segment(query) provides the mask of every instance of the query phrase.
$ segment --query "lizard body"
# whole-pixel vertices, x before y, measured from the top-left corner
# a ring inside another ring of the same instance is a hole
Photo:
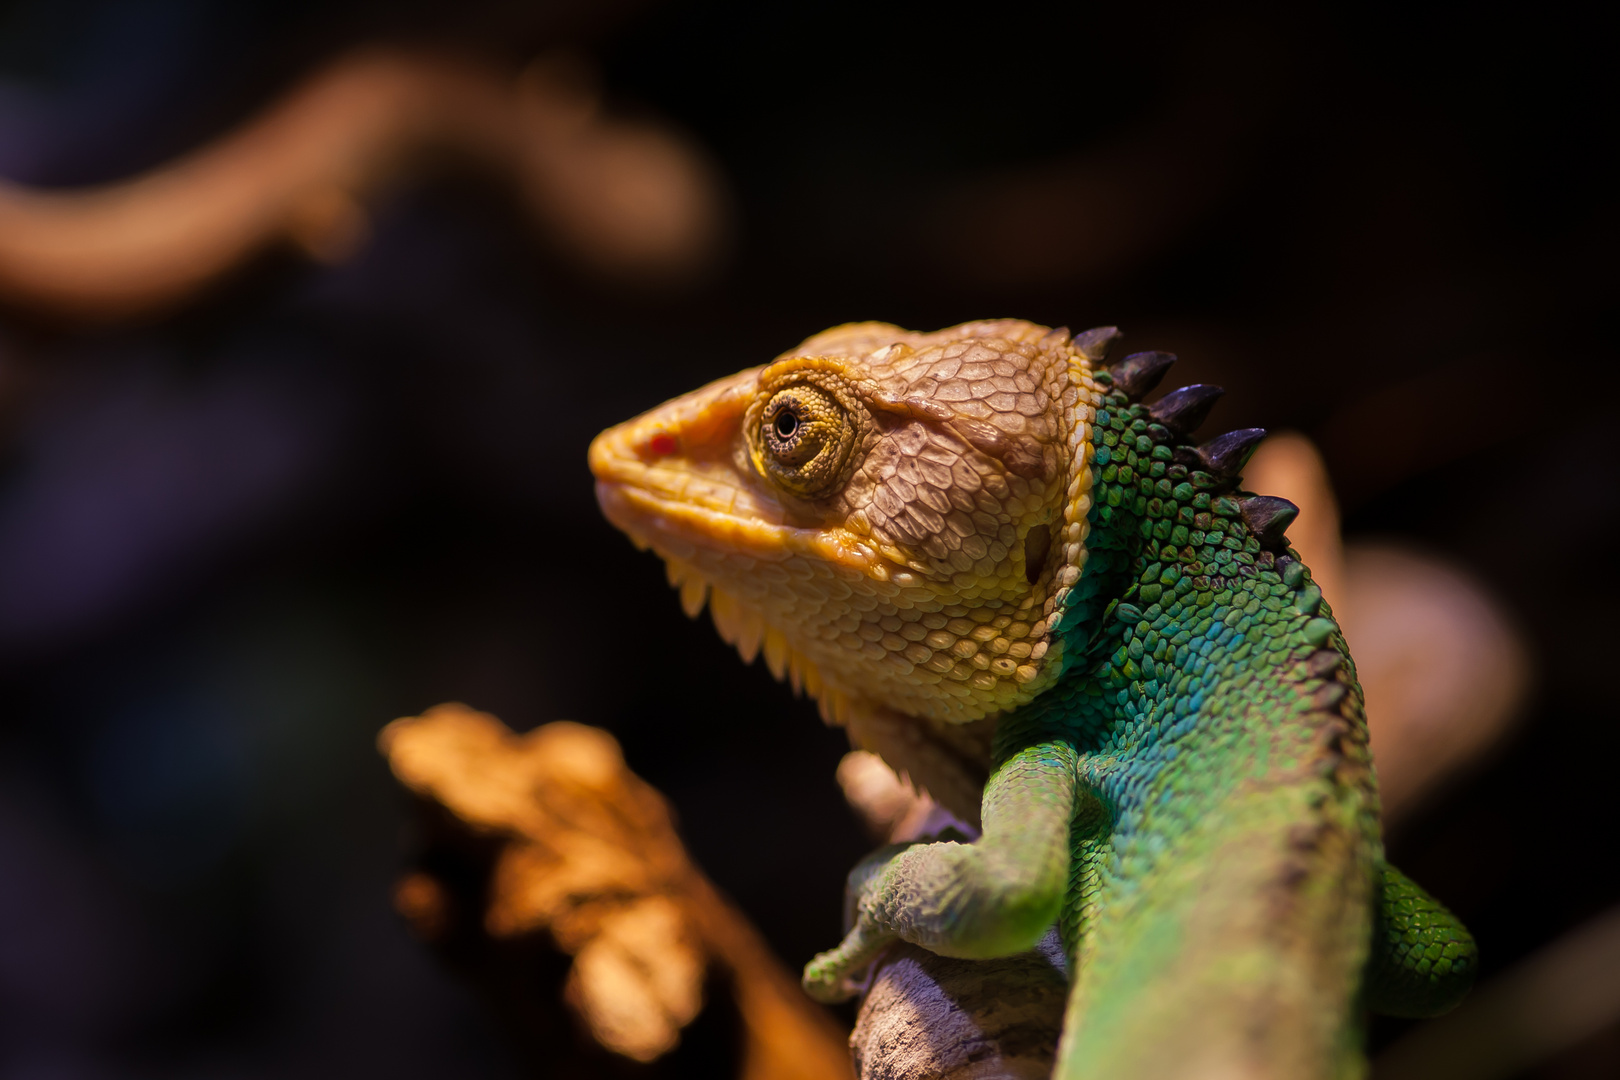
[[[1344,1077],[1361,1075],[1361,1006],[1412,1016],[1444,1011],[1465,992],[1476,962],[1471,937],[1446,910],[1384,862],[1360,690],[1333,613],[1284,536],[1296,510],[1284,501],[1238,491],[1238,472],[1263,431],[1232,432],[1196,447],[1187,440],[1221,391],[1194,385],[1143,403],[1174,357],[1141,352],[1105,368],[1112,328],[1079,334],[1003,319],[918,334],[884,323],[849,324],[817,335],[767,365],[728,377],[599,435],[589,456],[605,514],[636,541],[661,555],[690,615],[708,603],[721,635],[818,699],[824,715],[984,833],[970,845],[949,840],[884,848],[851,873],[852,925],[844,943],[809,964],[805,987],[824,1001],[851,995],[868,963],[897,936],[950,956],[991,957],[1025,950],[1058,923],[1073,975],[1057,1077]]]

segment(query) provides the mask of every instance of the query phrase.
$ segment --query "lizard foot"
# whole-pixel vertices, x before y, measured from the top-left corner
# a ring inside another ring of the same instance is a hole
[[[868,969],[886,947],[897,939],[897,935],[869,926],[851,932],[837,948],[819,954],[805,967],[802,979],[803,987],[812,999],[825,1004],[834,1004],[848,1000],[861,992],[865,985]]]
[[[1010,955],[1032,948],[1057,919],[1067,873],[1067,860],[1026,860],[1017,848],[945,840],[890,846],[871,855],[850,874],[846,894],[846,924],[850,929],[840,946],[815,958],[805,970],[804,985],[810,995],[821,1001],[843,1001],[858,991],[864,970],[888,944],[900,938],[946,956],[976,959]]]
[[[839,946],[819,954],[804,968],[802,986],[814,1000],[827,1004],[845,1001],[859,993],[865,982],[866,970],[888,944],[897,939],[897,935],[878,926],[870,913],[870,902],[883,872],[897,857],[913,845],[903,843],[888,845],[869,854],[848,875],[844,895],[846,936]]]

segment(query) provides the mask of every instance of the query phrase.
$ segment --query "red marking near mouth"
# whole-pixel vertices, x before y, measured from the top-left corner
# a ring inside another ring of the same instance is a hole
[[[679,448],[679,442],[675,435],[667,432],[659,432],[650,437],[645,444],[645,451],[649,454],[656,456],[666,456],[676,453]]]

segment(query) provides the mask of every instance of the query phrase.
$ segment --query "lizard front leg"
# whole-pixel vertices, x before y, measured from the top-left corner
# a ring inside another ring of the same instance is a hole
[[[1069,878],[1071,820],[1076,794],[1076,752],[1066,740],[1039,741],[1008,755],[994,771],[983,793],[983,836],[974,843],[934,842],[882,849],[857,867],[850,877],[853,925],[840,946],[813,959],[804,971],[804,987],[815,999],[829,1002],[847,999],[859,989],[854,980],[885,946],[897,939],[912,942],[944,956],[984,958],[1014,954],[1032,948],[1057,919]]]

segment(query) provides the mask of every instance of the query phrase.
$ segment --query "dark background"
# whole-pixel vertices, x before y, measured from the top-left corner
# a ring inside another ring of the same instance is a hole
[[[1390,7],[937,6],[715,2],[602,5],[11,0],[0,4],[0,177],[42,187],[119,180],[228,132],[318,63],[363,40],[427,44],[513,64],[563,43],[599,64],[612,105],[672,122],[712,154],[730,188],[736,227],[725,265],[676,291],[622,288],[577,272],[495,187],[464,177],[408,186],[375,208],[371,243],[338,268],[268,257],[181,313],[134,327],[91,330],[0,312],[0,1077],[514,1076],[515,1066],[472,997],[433,965],[388,907],[408,814],[372,742],[385,721],[453,698],[524,728],[566,716],[613,730],[634,768],[673,799],[692,853],[794,966],[837,939],[841,876],[867,845],[832,780],[845,738],[679,610],[654,558],[636,552],[597,515],[583,454],[596,430],[838,322],[874,317],[924,329],[1003,314],[1077,327],[1118,322],[1132,345],[1180,352],[1177,379],[1225,384],[1222,426],[1299,427],[1320,441],[1343,499],[1349,536],[1392,535],[1443,554],[1490,584],[1533,646],[1539,688],[1510,743],[1392,838],[1393,857],[1461,914],[1483,943],[1487,978],[1620,900],[1615,773],[1615,351],[1610,340],[1616,222],[1610,37],[1574,12]],[[1620,1025],[1534,1074],[1592,1077],[1620,1074]]]

